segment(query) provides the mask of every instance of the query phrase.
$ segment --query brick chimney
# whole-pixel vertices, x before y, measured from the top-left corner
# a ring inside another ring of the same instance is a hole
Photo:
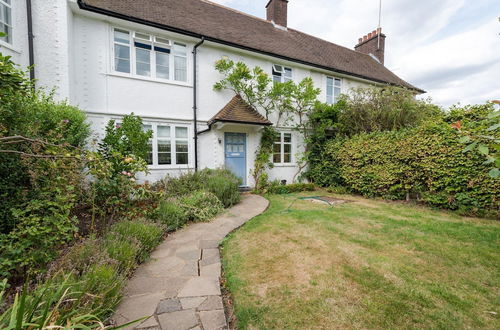
[[[355,47],[355,50],[365,54],[371,55],[378,59],[381,64],[384,64],[384,60],[385,42],[386,36],[382,33],[382,29],[378,27],[378,29],[371,32],[361,38],[359,38],[358,43]]]
[[[287,12],[288,0],[270,0],[266,6],[267,12],[267,20],[273,22],[277,25],[284,27],[287,27]]]

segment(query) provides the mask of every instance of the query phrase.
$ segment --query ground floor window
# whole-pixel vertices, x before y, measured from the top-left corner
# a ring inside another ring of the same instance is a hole
[[[149,144],[149,155],[147,161],[149,165],[156,165],[160,166],[167,165],[189,165],[189,131],[188,126],[175,124],[157,123],[145,123],[143,126],[144,130],[153,130],[153,136]]]
[[[277,136],[274,144],[273,159],[273,163],[278,164],[287,164],[292,163],[292,133],[288,132],[279,132]]]

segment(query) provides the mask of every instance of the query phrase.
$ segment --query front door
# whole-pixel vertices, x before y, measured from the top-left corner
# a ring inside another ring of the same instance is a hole
[[[225,162],[226,168],[230,170],[239,177],[241,178],[243,186],[246,186],[246,133],[225,133]]]

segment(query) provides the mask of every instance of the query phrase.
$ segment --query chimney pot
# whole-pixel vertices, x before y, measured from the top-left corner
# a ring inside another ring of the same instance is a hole
[[[373,30],[372,32],[372,36],[376,36],[377,34],[377,30]]]
[[[267,16],[267,20],[272,22],[283,27],[287,27],[287,14],[288,0],[271,0],[266,4]]]
[[[363,37],[363,41],[364,41],[368,40],[368,36],[366,35],[364,36]]]
[[[358,41],[358,43],[362,43],[363,39],[364,38],[359,38]]]

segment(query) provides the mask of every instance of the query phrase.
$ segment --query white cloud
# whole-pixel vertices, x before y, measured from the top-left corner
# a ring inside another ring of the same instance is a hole
[[[426,90],[436,103],[447,106],[457,102],[467,103],[482,102],[494,98],[500,98],[500,80],[497,76],[500,72],[500,24],[493,14],[500,11],[500,3],[490,0],[475,1],[455,0],[383,0],[382,27],[387,36],[386,45],[386,66],[402,78]],[[358,38],[375,29],[378,23],[378,0],[289,0],[289,26],[350,48],[356,44]],[[216,0],[214,1],[247,12],[264,15],[264,7],[268,0]]]

